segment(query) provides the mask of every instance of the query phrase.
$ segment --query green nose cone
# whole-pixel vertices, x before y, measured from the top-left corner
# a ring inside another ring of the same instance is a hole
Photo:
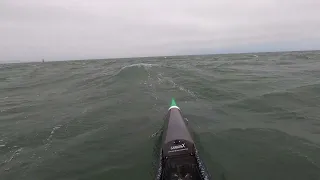
[[[177,105],[174,98],[172,98],[171,104],[171,108],[173,106],[177,106]]]

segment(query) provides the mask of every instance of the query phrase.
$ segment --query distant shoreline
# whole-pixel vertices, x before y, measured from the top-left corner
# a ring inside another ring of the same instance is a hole
[[[166,59],[164,58],[165,56],[167,60],[174,57],[178,57],[195,56],[210,56],[229,55],[233,55],[242,54],[240,55],[249,54],[247,55],[254,54],[260,54],[279,53],[299,53],[303,52],[306,53],[311,52],[315,52],[319,51],[320,53],[320,50],[296,50],[292,51],[279,51],[251,52],[238,52],[224,53],[200,54],[194,54],[176,55],[172,55],[152,56],[145,56],[129,57],[109,58],[88,59],[79,59],[59,60],[54,60],[50,61],[47,60],[43,62],[41,58],[39,61],[24,61],[0,62],[0,64],[16,64],[35,63],[39,63],[57,62],[76,61],[87,61],[91,60],[95,61],[104,60],[117,60],[136,59],[156,58],[161,58]]]

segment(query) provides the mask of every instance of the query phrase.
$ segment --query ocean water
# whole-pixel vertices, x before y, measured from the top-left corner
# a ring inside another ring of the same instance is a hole
[[[163,124],[163,117],[167,111],[171,97],[175,97],[178,104],[193,129],[201,156],[213,179],[232,180],[320,180],[320,51],[294,52],[192,56],[157,57],[55,62],[12,64],[0,64],[0,180],[45,180],[124,179],[150,180],[155,178],[155,148],[159,138],[159,131]]]

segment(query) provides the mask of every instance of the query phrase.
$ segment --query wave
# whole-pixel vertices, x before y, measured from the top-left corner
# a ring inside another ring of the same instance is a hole
[[[54,127],[53,127],[51,132],[49,136],[46,140],[47,140],[47,143],[45,145],[45,150],[47,150],[49,146],[50,146],[52,142],[52,138],[56,130],[60,129],[62,126],[63,125],[58,125]]]
[[[159,66],[159,64],[155,64],[143,63],[137,63],[135,64],[127,65],[121,68],[120,71],[128,68],[135,67],[139,67],[150,68],[155,66]]]
[[[295,120],[304,121],[309,120],[312,115],[309,111],[309,107],[318,107],[319,96],[316,95],[319,89],[319,84],[312,85],[302,86],[275,92],[270,92],[255,96],[253,96],[234,101],[230,103],[223,104],[221,108],[234,108],[244,110],[251,113],[257,113],[264,114],[274,119],[283,120]]]
[[[249,100],[260,100],[265,99],[266,101],[279,100],[279,98],[280,98],[287,101],[293,101],[293,103],[310,103],[310,99],[309,98],[307,102],[305,98],[307,96],[311,98],[312,99],[319,97],[317,96],[316,96],[320,89],[320,83],[315,83],[313,84],[307,84],[285,89],[278,91],[267,92],[265,93],[254,96],[252,96],[242,99],[240,99],[233,103],[238,103]]]
[[[174,88],[184,92],[190,95],[195,98],[197,98],[197,97],[196,93],[186,88],[181,85],[180,85],[173,81],[173,79],[168,77],[164,77],[162,72],[157,75],[157,78],[158,84],[169,83],[173,86],[171,87]]]
[[[161,65],[157,64],[140,63],[136,63],[138,64],[132,64],[121,67],[121,69],[112,76],[132,75],[134,76],[135,75],[131,73],[134,73],[140,71],[138,70],[142,70],[144,71],[148,70],[153,67],[158,67]]]
[[[11,158],[9,158],[2,162],[0,162],[0,167],[4,168],[3,169],[3,170],[7,171],[11,169],[10,165],[7,165],[18,156],[20,156],[18,155],[22,152],[23,148],[18,148],[20,149],[15,150],[10,157]],[[0,169],[0,173],[2,170],[2,169]],[[14,146],[15,149],[17,146]],[[10,151],[11,152],[14,150]]]
[[[144,78],[148,76],[148,72],[151,67],[155,67],[160,65],[155,64],[139,63],[135,64],[132,64],[124,66],[117,70],[108,78],[117,78],[113,80],[130,81],[132,81],[132,79],[140,79]]]

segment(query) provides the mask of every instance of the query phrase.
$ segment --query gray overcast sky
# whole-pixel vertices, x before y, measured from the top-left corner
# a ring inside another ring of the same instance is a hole
[[[192,0],[75,0],[0,0],[0,62],[17,61],[39,61],[43,58],[47,60],[58,60],[145,56],[233,52],[291,50],[320,49],[320,0]]]

